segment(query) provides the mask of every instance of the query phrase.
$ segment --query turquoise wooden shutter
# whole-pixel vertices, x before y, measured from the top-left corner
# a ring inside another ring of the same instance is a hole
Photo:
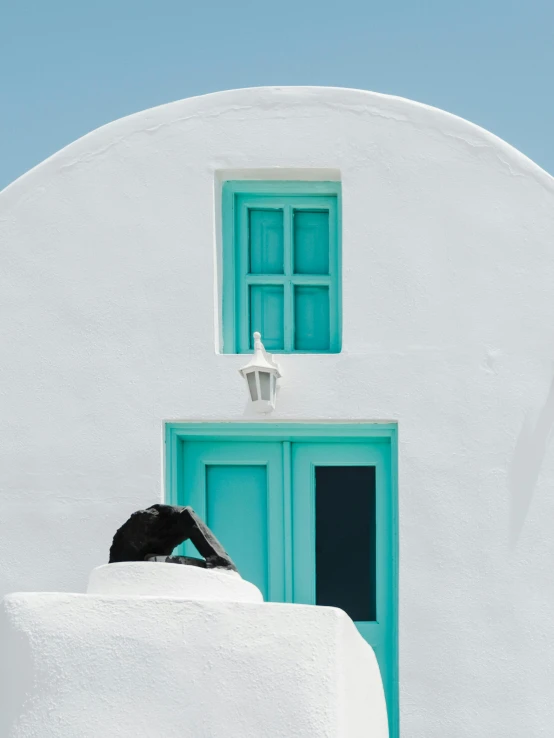
[[[282,209],[264,209],[248,208],[248,229],[245,235],[248,261],[248,273],[264,279],[261,275],[284,274],[284,213]],[[274,351],[284,350],[284,289],[282,284],[262,284],[250,283],[248,298],[249,318],[247,322],[249,349],[253,348],[253,333],[258,330],[262,335],[266,349]]]
[[[253,331],[260,331],[266,349],[274,352],[328,353],[341,351],[340,208],[340,184],[332,182],[231,182],[223,184],[223,322],[224,352],[251,352]]]

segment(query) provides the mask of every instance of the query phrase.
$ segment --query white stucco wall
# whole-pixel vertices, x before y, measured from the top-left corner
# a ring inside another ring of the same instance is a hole
[[[456,117],[406,100],[352,90],[287,88],[234,91],[178,102],[117,121],[81,139],[30,172],[0,194],[0,342],[0,590],[83,590],[89,570],[106,559],[112,533],[133,509],[162,497],[161,419],[244,419],[246,394],[237,370],[245,357],[218,354],[217,286],[218,182],[228,176],[292,177],[340,177],[343,189],[343,353],[336,355],[279,357],[284,378],[274,419],[398,420],[400,443],[400,660],[402,736],[425,738],[549,735],[554,724],[551,678],[554,668],[554,494],[554,447],[549,443],[554,417],[554,180],[525,157],[490,134]]]

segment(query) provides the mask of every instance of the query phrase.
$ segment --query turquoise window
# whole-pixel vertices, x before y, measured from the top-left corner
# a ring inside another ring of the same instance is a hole
[[[253,332],[260,331],[266,349],[273,352],[336,353],[341,350],[340,237],[340,182],[292,182],[228,181],[223,184],[223,352],[228,353],[247,353],[253,350]]]

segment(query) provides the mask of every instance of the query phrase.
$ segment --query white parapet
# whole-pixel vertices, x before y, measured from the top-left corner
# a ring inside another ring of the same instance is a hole
[[[263,603],[263,597],[260,591],[255,585],[243,579],[235,572],[219,569],[208,570],[191,566],[171,564],[132,562],[122,562],[97,567],[90,573],[87,594],[139,596],[162,596],[189,600],[247,602]]]
[[[46,593],[19,593],[6,596],[2,609],[8,632],[8,646],[0,667],[7,711],[0,719],[1,737],[8,738],[388,738],[384,693],[376,658],[347,615],[339,609],[289,604],[263,603],[257,589],[234,574],[206,571],[176,564],[140,563],[103,566],[91,574],[88,594]]]

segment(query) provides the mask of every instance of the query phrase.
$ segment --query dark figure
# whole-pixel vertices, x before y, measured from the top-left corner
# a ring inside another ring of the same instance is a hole
[[[191,507],[182,507],[160,504],[156,504],[146,509],[136,511],[131,516],[115,534],[110,551],[109,563],[128,561],[162,560],[171,563],[186,564],[209,568],[224,568],[228,570],[236,571],[236,567],[217,539],[206,525],[196,514]],[[175,547],[188,539],[193,543],[204,560],[188,557],[170,556]]]

